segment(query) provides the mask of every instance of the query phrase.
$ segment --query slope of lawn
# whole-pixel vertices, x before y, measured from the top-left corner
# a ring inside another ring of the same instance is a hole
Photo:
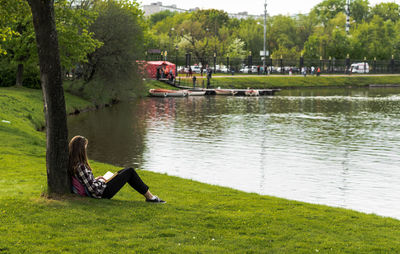
[[[57,200],[48,199],[40,196],[46,190],[45,133],[36,130],[43,127],[43,109],[41,91],[21,88],[0,88],[0,253],[177,253],[365,253],[400,253],[400,221],[338,208],[310,204],[254,194],[145,171],[139,170],[139,174],[150,187],[152,192],[169,202],[163,205],[145,203],[143,197],[126,186],[111,200],[100,200],[70,196]],[[66,99],[69,112],[91,106],[88,102],[67,94]],[[116,171],[116,167],[91,161],[95,175],[103,174],[108,170]]]

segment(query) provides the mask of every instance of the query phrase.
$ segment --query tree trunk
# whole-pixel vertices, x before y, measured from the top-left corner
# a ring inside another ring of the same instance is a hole
[[[22,86],[23,82],[23,77],[24,65],[21,63],[19,63],[17,68],[16,81],[16,86]]]
[[[68,137],[64,93],[62,85],[62,78],[57,34],[56,30],[54,12],[54,0],[27,0],[31,8],[36,37],[39,59],[40,73],[44,102],[44,108],[46,123],[47,146],[46,159],[48,188],[48,192],[61,194],[70,193],[70,180],[68,174]]]

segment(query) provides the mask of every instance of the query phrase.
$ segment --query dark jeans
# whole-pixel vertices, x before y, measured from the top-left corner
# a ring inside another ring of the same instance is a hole
[[[108,182],[106,187],[103,193],[102,198],[105,198],[110,199],[127,183],[133,188],[141,194],[143,195],[148,191],[149,187],[144,183],[135,170],[135,169],[131,168],[127,168],[127,169],[120,170],[116,176]]]

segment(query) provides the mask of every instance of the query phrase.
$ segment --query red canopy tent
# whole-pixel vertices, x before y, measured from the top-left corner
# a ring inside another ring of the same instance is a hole
[[[173,75],[176,76],[176,65],[170,62],[166,61],[148,61],[144,63],[147,76],[151,78],[156,78],[157,76],[157,69],[161,69],[160,70],[168,73],[172,70]]]

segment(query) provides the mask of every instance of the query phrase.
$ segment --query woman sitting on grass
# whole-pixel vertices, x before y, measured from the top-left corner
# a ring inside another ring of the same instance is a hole
[[[107,183],[103,176],[94,177],[87,158],[87,150],[88,140],[82,136],[74,136],[69,143],[69,172],[71,176],[73,192],[82,196],[89,196],[95,198],[105,198],[110,199],[127,183],[133,188],[145,197],[147,202],[162,203],[166,203],[156,196],[151,194],[148,186],[144,183],[133,168],[129,168],[118,171],[118,173],[109,181]]]

